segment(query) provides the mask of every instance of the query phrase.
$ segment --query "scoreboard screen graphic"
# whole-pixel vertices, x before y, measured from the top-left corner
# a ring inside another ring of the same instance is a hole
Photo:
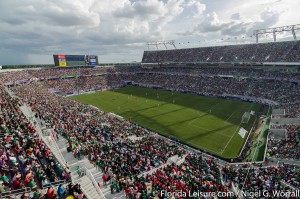
[[[66,67],[67,66],[66,59],[66,55],[58,55],[58,60],[59,66]]]
[[[98,56],[94,55],[65,55],[59,54],[61,55],[53,55],[54,59],[55,66],[63,67],[76,66],[96,66],[98,63]]]
[[[85,58],[86,64],[93,66],[96,66],[98,62],[98,60],[97,56],[93,55],[86,55]]]

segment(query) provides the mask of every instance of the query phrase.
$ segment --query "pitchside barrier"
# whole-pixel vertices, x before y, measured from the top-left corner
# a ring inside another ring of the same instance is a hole
[[[133,81],[130,81],[131,83],[131,85],[136,86],[148,88],[164,90],[181,92],[184,93],[188,93],[195,94],[203,96],[208,96],[221,98],[225,99],[238,100],[249,102],[261,103],[264,104],[268,105],[277,104],[276,102],[270,100],[259,98],[250,97],[246,96],[230,95],[227,94],[217,95],[209,93],[195,92],[197,91],[178,89],[170,88],[166,88],[162,87],[159,85],[143,84],[137,83]],[[129,84],[126,83],[129,82],[129,81],[123,81],[125,82],[121,85],[113,87],[97,88],[92,89],[86,92],[93,92],[99,91],[116,89],[120,88],[125,87]],[[67,93],[66,92],[67,96],[82,94],[83,94],[87,91],[74,91],[72,92]]]
[[[250,97],[246,96],[233,95],[223,94],[221,95],[208,93],[192,91],[192,90],[177,89],[171,88],[161,87],[160,85],[142,84],[132,81],[132,85],[146,88],[158,89],[161,90],[174,91],[183,93],[198,94],[196,95],[215,97],[225,99],[234,100],[238,100],[248,102],[259,103],[267,105],[277,105],[278,103],[271,100],[259,98]]]
[[[244,149],[247,144],[249,139],[254,132],[253,129],[257,119],[257,117],[254,122],[252,127],[251,128],[250,132],[248,134],[246,141],[245,141],[243,146],[238,156],[239,158],[241,156]]]

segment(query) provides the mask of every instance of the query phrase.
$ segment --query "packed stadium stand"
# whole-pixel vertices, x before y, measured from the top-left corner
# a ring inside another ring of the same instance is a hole
[[[209,47],[193,48],[179,49],[169,50],[165,50],[145,51],[143,56],[142,63],[146,64],[149,63],[206,63],[214,62],[212,63],[225,62],[291,62],[299,62],[300,60],[299,49],[300,45],[300,41],[287,41],[283,42],[275,42],[269,43],[249,44],[238,45],[220,46]]]
[[[279,71],[273,71],[262,67],[258,68],[232,67],[160,67],[156,68],[124,67],[67,68],[65,69],[57,68],[0,73],[0,101],[1,109],[0,124],[0,186],[1,198],[64,198],[68,196],[78,198],[113,198],[118,194],[118,198],[166,198],[169,193],[181,192],[174,198],[185,198],[181,195],[188,194],[187,198],[204,198],[200,195],[190,196],[189,193],[223,193],[226,198],[253,198],[250,193],[265,190],[266,198],[274,198],[274,193],[278,193],[280,198],[286,198],[286,192],[293,193],[300,187],[300,130],[300,123],[272,124],[271,128],[287,130],[284,139],[269,134],[265,161],[257,163],[229,163],[244,159],[240,157],[235,160],[223,160],[164,137],[131,122],[85,104],[79,103],[65,96],[122,87],[130,83],[137,86],[175,90],[179,92],[188,91],[201,95],[228,98],[233,96],[238,100],[253,101],[284,110],[284,114],[275,117],[282,119],[300,118],[300,76],[298,72],[291,73]],[[300,62],[299,46],[300,41],[272,43],[171,50],[163,51],[145,51],[143,58],[143,63],[183,62]],[[82,160],[93,167],[93,172],[97,173],[98,177],[88,171],[84,172],[82,165],[76,164]],[[69,155],[73,161],[69,166],[61,156],[62,152]],[[96,187],[82,186],[90,180],[97,183]],[[39,126],[51,132],[45,137]],[[55,142],[65,146],[56,148],[59,152],[54,151]],[[33,115],[26,116],[24,109],[32,111]],[[89,193],[96,188],[95,195]],[[289,198],[300,197],[294,195]]]

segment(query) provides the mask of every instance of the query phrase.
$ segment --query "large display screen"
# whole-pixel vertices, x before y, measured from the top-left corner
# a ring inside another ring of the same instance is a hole
[[[66,55],[58,55],[58,66],[66,67],[67,66],[66,59]]]
[[[54,59],[55,66],[63,67],[72,66],[96,66],[98,63],[98,56],[94,55],[53,55]]]

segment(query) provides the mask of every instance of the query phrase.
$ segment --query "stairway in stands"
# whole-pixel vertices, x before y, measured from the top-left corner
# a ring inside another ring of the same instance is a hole
[[[24,115],[31,121],[35,124],[37,130],[40,137],[46,144],[58,161],[63,165],[67,162],[69,166],[71,173],[73,183],[79,183],[84,193],[88,199],[100,199],[104,198],[111,199],[127,199],[123,191],[111,195],[110,186],[108,185],[103,186],[102,176],[102,172],[96,169],[93,164],[91,164],[87,158],[83,157],[83,160],[77,160],[74,156],[72,152],[67,152],[66,147],[66,140],[61,136],[59,136],[59,140],[54,140],[50,133],[51,133],[51,129],[46,128],[40,123],[42,123],[39,119],[34,117],[34,113],[32,111],[30,107],[25,104],[20,107],[20,108]],[[86,169],[86,175],[80,176],[76,172],[77,166]],[[8,89],[10,95],[14,97],[14,93]],[[101,184],[101,188],[97,187],[99,182]]]
[[[44,127],[42,127],[41,121],[37,118],[33,117],[34,114],[28,105],[24,105],[20,108],[26,117],[37,124],[36,127],[38,132],[40,136],[44,141],[61,164],[65,165],[66,161],[71,172],[72,181],[75,185],[76,183],[80,184],[81,188],[88,199],[127,199],[123,190],[118,193],[111,194],[110,186],[108,182],[107,185],[103,185],[102,176],[103,175],[102,171],[97,169],[85,156],[80,160],[75,158],[72,152],[67,152],[67,140],[59,135],[59,140],[54,140],[53,136],[51,136],[51,129],[47,129]],[[170,161],[175,162],[179,165],[183,162],[185,157],[179,158],[174,156],[174,157],[169,158],[168,162]],[[81,176],[77,175],[77,169],[78,165],[83,170],[85,170],[85,175]],[[157,168],[147,172],[148,174],[153,173]],[[98,187],[98,182],[101,186],[101,188]],[[142,174],[145,175],[146,173]]]
[[[95,167],[85,158],[80,161],[74,158],[73,154],[66,151],[66,141],[61,135],[59,140],[57,141],[54,140],[51,135],[51,130],[48,129],[42,126],[40,120],[34,117],[34,113],[32,111],[28,106],[24,104],[24,105],[20,107],[21,110],[28,119],[35,123],[36,128],[40,137],[46,144],[60,163],[64,166],[67,161],[71,172],[72,180],[73,184],[78,183],[80,184],[83,191],[87,198],[90,199],[115,198],[113,197],[105,197],[98,187],[96,181],[92,182],[92,175],[99,182],[100,179],[102,179],[102,175],[100,171],[97,171]],[[82,176],[78,175],[76,170],[78,166],[87,168],[86,175]]]
[[[58,146],[61,153],[67,162],[71,171],[72,175],[72,179],[80,184],[89,199],[98,199],[102,198],[113,199],[126,199],[125,195],[123,191],[119,192],[120,193],[111,194],[110,187],[109,185],[103,186],[102,175],[103,175],[102,171],[97,169],[94,165],[90,163],[90,161],[86,158],[85,157],[80,160],[76,159],[73,154],[72,152],[67,152],[67,148],[66,145],[67,141],[61,135],[59,139],[57,142],[57,146]],[[85,175],[81,177],[78,175],[76,170],[78,166],[84,170],[85,167],[86,171],[86,175]],[[98,183],[102,184],[100,189],[102,193],[101,195],[97,192],[97,188],[93,185],[95,184],[98,185]],[[90,178],[92,175],[94,180],[94,184],[88,176],[90,173]]]
[[[54,139],[51,135],[52,129],[47,129],[38,118],[35,118],[33,113],[30,107],[25,104],[20,107],[21,110],[28,119],[34,123],[39,134],[41,139],[45,142],[48,147],[52,152],[59,162],[63,165],[67,162],[68,165],[71,172],[72,181],[74,184],[79,183],[87,199],[127,199],[123,190],[118,193],[111,194],[110,186],[108,182],[107,185],[103,185],[102,177],[103,173],[99,170],[85,157],[80,160],[75,158],[72,152],[67,152],[67,140],[60,135],[58,140]],[[174,157],[169,158],[169,161],[176,162],[180,164],[184,161],[184,157],[179,159],[177,157],[173,160]],[[81,176],[77,175],[77,168],[78,166],[85,171],[85,175]],[[156,168],[148,172],[151,173],[153,172],[158,168]],[[14,96],[14,93],[10,91],[9,94]],[[98,183],[102,186],[99,189]]]

